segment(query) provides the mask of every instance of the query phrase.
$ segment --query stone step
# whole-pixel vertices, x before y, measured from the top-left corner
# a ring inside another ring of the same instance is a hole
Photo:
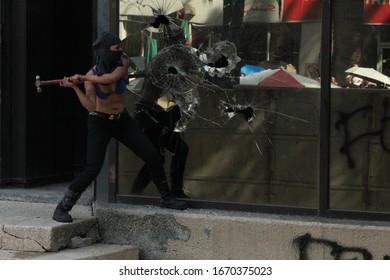
[[[0,201],[0,250],[38,252],[54,252],[67,247],[81,247],[90,245],[99,240],[98,225],[98,220],[92,216],[92,211],[90,206],[80,205],[76,205],[71,212],[74,220],[73,223],[58,223],[52,219],[52,214],[56,206],[55,204],[8,201]]]
[[[28,252],[4,250],[0,250],[0,260],[139,260],[139,252],[137,247],[129,245],[124,245],[102,244],[96,243],[90,246],[74,249],[64,249],[60,251],[56,252]]]

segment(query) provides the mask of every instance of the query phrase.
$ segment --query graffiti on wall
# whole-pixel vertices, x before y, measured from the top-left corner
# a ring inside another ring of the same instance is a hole
[[[334,124],[337,130],[343,129],[344,135],[344,145],[340,148],[340,152],[347,157],[348,165],[351,169],[355,167],[355,163],[351,154],[350,148],[354,144],[360,140],[367,137],[376,136],[380,137],[380,142],[381,146],[385,152],[390,153],[390,148],[386,146],[385,142],[384,140],[388,122],[390,121],[390,116],[388,116],[388,111],[390,102],[389,98],[385,98],[382,103],[383,109],[383,115],[380,121],[380,127],[378,130],[370,131],[363,133],[352,138],[351,135],[352,134],[349,125],[353,118],[359,114],[363,114],[363,117],[366,118],[368,114],[374,110],[373,106],[370,105],[359,108],[349,113],[340,112],[340,119]]]
[[[296,238],[293,242],[298,250],[300,260],[318,259],[322,259],[328,254],[329,259],[340,260],[372,260],[373,256],[371,252],[365,248],[359,247],[347,247],[341,245],[335,241],[319,238],[315,238],[311,236],[312,235],[308,233],[303,235]],[[322,255],[318,257],[315,257],[316,252],[321,252]],[[386,255],[382,258],[385,260],[389,260],[390,256]],[[320,248],[320,251],[316,250],[316,248]]]

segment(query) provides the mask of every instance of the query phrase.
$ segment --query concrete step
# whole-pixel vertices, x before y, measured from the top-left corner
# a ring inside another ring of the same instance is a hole
[[[50,203],[48,204],[58,203],[61,199],[71,183],[72,182],[61,182],[63,183],[58,183],[46,185],[37,185],[28,187],[18,186],[10,186],[0,187],[0,200],[5,201],[35,202],[36,203]],[[76,204],[81,205],[91,205],[92,201],[93,194],[93,190],[90,185],[83,193]]]
[[[74,249],[66,249],[56,252],[28,252],[4,250],[0,250],[0,260],[139,260],[139,252],[137,247],[129,245],[123,245],[101,244],[97,243],[90,246]]]
[[[0,201],[0,249],[3,250],[37,252],[54,252],[67,247],[81,247],[93,244],[99,240],[98,226],[98,222],[96,218],[92,216],[91,207],[83,205],[76,205],[71,213],[75,222],[71,223],[58,223],[52,219],[52,214],[57,204],[38,203],[11,201]]]

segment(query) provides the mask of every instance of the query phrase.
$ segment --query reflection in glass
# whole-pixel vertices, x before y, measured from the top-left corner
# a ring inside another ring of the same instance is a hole
[[[230,0],[194,1],[188,0],[142,1],[120,0],[120,29],[125,52],[135,61],[131,71],[145,71],[150,74],[153,85],[158,88],[159,105],[165,109],[177,103],[183,116],[192,114],[178,130],[189,146],[189,153],[185,171],[185,192],[192,199],[251,203],[316,207],[318,202],[318,158],[320,74],[319,68],[321,38],[320,1],[282,1]],[[134,178],[143,163],[124,148],[119,147],[118,169],[119,195],[129,195]],[[143,79],[137,79],[129,84],[128,106],[132,112],[140,99],[146,97],[141,91]],[[184,45],[177,46],[178,42],[172,42],[172,32],[182,30]],[[153,188],[146,188],[144,195],[156,195]],[[166,158],[166,172],[170,171],[169,158]],[[190,104],[197,109],[190,112]]]
[[[330,208],[337,209],[379,211],[390,211],[389,183],[390,179],[388,169],[390,160],[389,139],[387,128],[389,121],[389,91],[388,52],[390,33],[389,25],[390,5],[379,5],[377,1],[365,1],[347,0],[347,1],[333,1],[333,31],[334,37],[332,59],[332,75],[341,88],[332,89],[331,96],[331,167],[330,180],[331,184],[330,199]]]

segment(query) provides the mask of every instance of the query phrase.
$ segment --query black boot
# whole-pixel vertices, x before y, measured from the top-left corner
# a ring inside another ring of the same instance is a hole
[[[186,202],[178,200],[172,196],[172,195],[166,182],[160,185],[156,185],[161,195],[160,206],[166,208],[181,210],[187,209],[188,208],[188,204]]]
[[[171,192],[174,197],[177,198],[181,198],[188,199],[190,198],[184,191],[183,187],[178,187],[172,186],[171,188]]]
[[[167,208],[179,210],[184,210],[188,208],[189,207],[187,203],[183,201],[178,200],[172,196],[164,198],[163,197],[160,201],[160,206],[164,208]]]
[[[68,213],[73,207],[76,203],[79,198],[80,198],[81,194],[80,192],[73,192],[72,190],[68,190],[56,208],[53,215],[53,219],[59,222],[65,222],[69,223],[74,222],[72,218]]]

